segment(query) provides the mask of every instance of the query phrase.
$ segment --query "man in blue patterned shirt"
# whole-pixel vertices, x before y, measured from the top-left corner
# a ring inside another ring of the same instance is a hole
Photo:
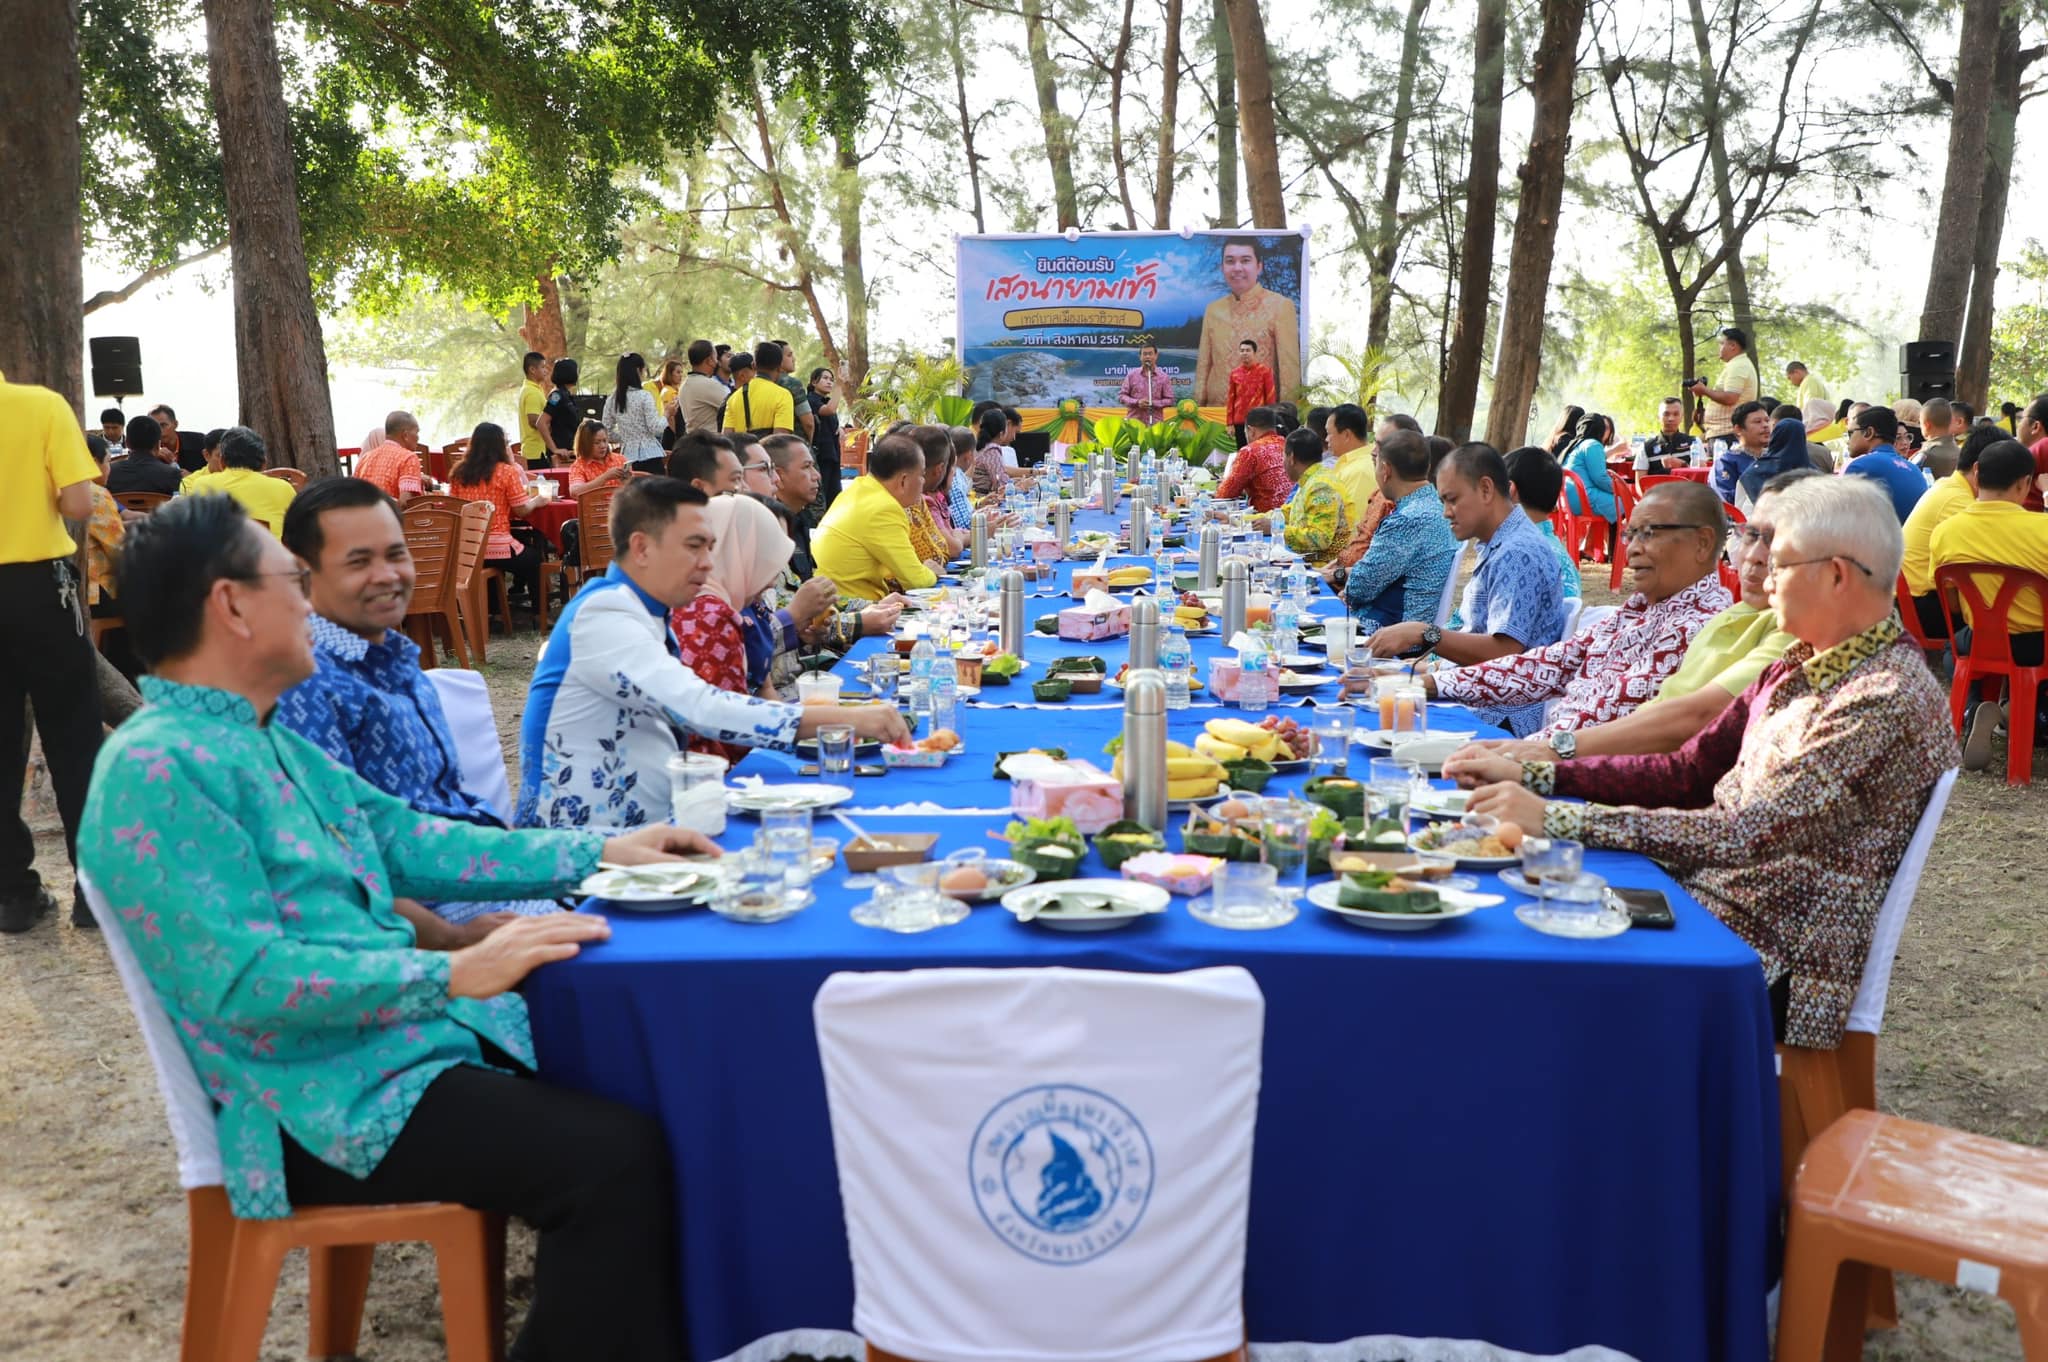
[[[493,828],[506,825],[483,801],[464,789],[454,740],[438,694],[419,666],[419,648],[401,631],[417,576],[397,508],[380,488],[362,479],[340,478],[317,481],[295,500],[285,516],[283,542],[310,568],[315,674],[280,696],[275,718],[378,787],[422,812]],[[431,948],[453,948],[481,938],[511,914],[530,915],[558,910],[555,900],[420,904],[401,898],[396,906]]]
[[[1444,515],[1440,498],[1428,478],[1429,450],[1423,435],[1396,429],[1381,440],[1374,451],[1374,471],[1379,489],[1393,504],[1364,555],[1352,566],[1344,587],[1345,601],[1356,619],[1360,638],[1375,632],[1387,625],[1407,621],[1429,624],[1435,620],[1447,581],[1459,557],[1459,546]]]
[[[1462,614],[1466,630],[1445,630],[1432,623],[1404,622],[1380,628],[1369,642],[1375,656],[1403,656],[1421,647],[1456,665],[1469,665],[1551,644],[1562,636],[1565,616],[1557,562],[1547,542],[1516,503],[1502,455],[1490,445],[1476,442],[1461,446],[1442,459],[1435,484],[1452,532],[1459,541],[1478,540],[1478,564],[1466,593]]]

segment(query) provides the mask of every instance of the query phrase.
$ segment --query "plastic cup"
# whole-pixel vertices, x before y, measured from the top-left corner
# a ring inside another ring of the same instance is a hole
[[[797,678],[797,690],[800,703],[804,705],[838,705],[843,682],[839,676],[828,672],[805,672]]]
[[[724,833],[726,820],[726,794],[724,779],[729,764],[724,757],[704,753],[678,752],[666,758],[665,767],[670,784],[671,823],[713,837]]]
[[[1212,882],[1212,911],[1219,920],[1241,926],[1259,926],[1274,921],[1285,909],[1276,902],[1275,889],[1278,878],[1278,867],[1262,862],[1226,862],[1218,868]]]

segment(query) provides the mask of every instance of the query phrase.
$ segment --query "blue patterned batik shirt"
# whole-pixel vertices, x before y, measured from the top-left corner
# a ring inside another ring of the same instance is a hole
[[[1381,522],[1365,554],[1351,567],[1343,593],[1362,637],[1385,625],[1405,621],[1433,622],[1442,599],[1446,581],[1458,561],[1459,549],[1435,488],[1426,483],[1403,496]]]
[[[1501,635],[1515,640],[1523,650],[1546,646],[1561,638],[1565,621],[1559,559],[1546,539],[1526,515],[1517,510],[1509,514],[1490,538],[1480,543],[1478,564],[1465,599],[1465,631],[1477,634]]]

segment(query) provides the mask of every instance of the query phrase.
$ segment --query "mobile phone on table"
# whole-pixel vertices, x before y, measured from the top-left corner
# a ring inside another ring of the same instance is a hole
[[[1627,913],[1633,926],[1638,928],[1669,929],[1675,927],[1675,918],[1667,897],[1662,891],[1646,889],[1610,888],[1608,894],[1614,905]]]
[[[877,764],[858,764],[853,767],[853,772],[856,777],[880,777],[887,774],[888,769],[885,765]]]

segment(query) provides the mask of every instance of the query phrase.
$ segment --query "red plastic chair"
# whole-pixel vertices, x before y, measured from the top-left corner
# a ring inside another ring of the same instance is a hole
[[[1720,583],[1732,596],[1739,600],[1741,596],[1740,573],[1724,558],[1717,562],[1717,570]]]
[[[1931,660],[1948,650],[1948,639],[1934,639],[1926,635],[1922,626],[1915,600],[1902,573],[1896,581],[1895,594],[1897,609],[1905,631]]]
[[[1559,502],[1551,517],[1551,527],[1559,542],[1576,558],[1578,526],[1577,520],[1567,508],[1564,498],[1560,497]]]
[[[1956,652],[1951,697],[1952,719],[1960,735],[1972,686],[1978,680],[1993,677],[2004,678],[2008,695],[2008,785],[2030,785],[2038,687],[2048,678],[2048,666],[2016,664],[2012,656],[2009,614],[2021,592],[2032,592],[2038,606],[2048,611],[2048,578],[2005,565],[1985,563],[1956,563],[1936,567],[1935,582],[1952,639],[1957,628],[1950,600],[1959,599],[1972,632],[1971,653]],[[1997,596],[1986,600],[1980,581],[1985,577],[1997,580]]]
[[[1736,506],[1732,503],[1725,503],[1724,512],[1731,523],[1739,525],[1747,523],[1746,515]]]
[[[1635,480],[1639,490],[1645,492],[1657,486],[1670,483],[1688,480],[1673,474],[1645,474]]]
[[[1614,483],[1617,499],[1617,520],[1615,529],[1610,578],[1610,590],[1619,591],[1622,585],[1623,575],[1626,564],[1626,554],[1621,545],[1619,537],[1619,526],[1627,524],[1630,520],[1638,500],[1637,490],[1628,482],[1616,478]]]
[[[1577,504],[1584,509],[1579,513],[1570,513],[1577,537],[1567,542],[1578,561],[1607,562],[1608,537],[1605,532],[1611,528],[1605,520],[1593,511],[1586,487],[1578,475],[1568,469],[1563,471],[1568,487],[1576,489],[1578,496]],[[1561,499],[1561,503],[1568,511],[1572,502],[1568,496]]]

